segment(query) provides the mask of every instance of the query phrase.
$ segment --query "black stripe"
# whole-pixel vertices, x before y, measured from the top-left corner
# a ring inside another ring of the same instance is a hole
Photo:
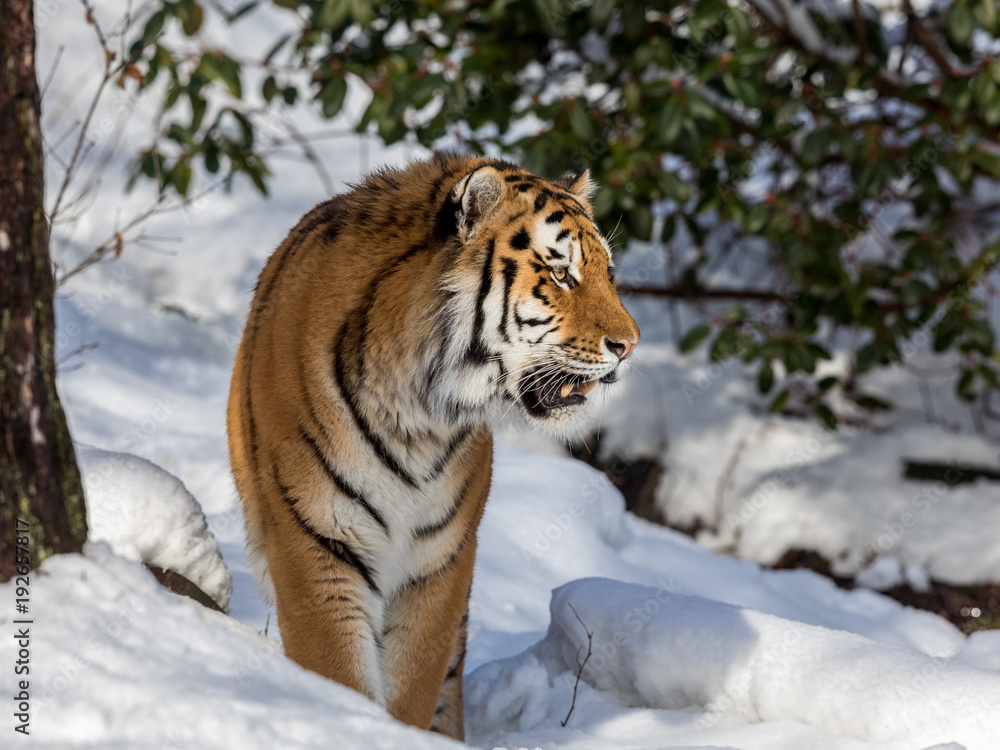
[[[450,347],[454,333],[454,323],[452,314],[445,314],[439,322],[440,329],[437,334],[439,343],[437,352],[426,372],[424,383],[421,393],[421,404],[428,413],[432,412],[432,406],[430,402],[430,398],[435,389],[440,378],[444,371],[447,354]],[[449,300],[456,293],[448,292]]]
[[[495,386],[497,393],[502,392],[505,387],[508,377],[508,373],[503,361],[498,359],[497,362],[499,373]]]
[[[512,238],[510,242],[511,247],[518,250],[524,250],[528,248],[530,243],[530,236],[523,226]]]
[[[360,411],[349,386],[344,355],[346,348],[348,330],[352,319],[361,318],[360,331],[353,347],[357,357],[357,378],[359,387],[363,386],[367,376],[365,355],[367,351],[366,344],[369,330],[371,313],[376,303],[380,286],[395,275],[405,263],[417,254],[428,249],[428,244],[415,244],[396,259],[386,271],[380,274],[371,282],[364,298],[365,302],[357,308],[344,324],[334,345],[335,376],[342,395],[357,426],[384,464],[410,486],[417,488],[416,480],[402,465],[379,435],[375,433],[367,419]]]
[[[374,433],[368,421],[360,411],[352,396],[342,355],[344,350],[345,342],[349,321],[346,321],[342,328],[336,344],[334,353],[335,365],[335,377],[342,396],[359,430],[371,446],[376,454],[385,465],[410,486],[416,488],[417,484],[415,480],[390,451],[380,436]]]
[[[540,343],[548,334],[554,332],[558,330],[559,326],[554,326],[543,333],[539,338],[532,342],[529,343],[536,345]]]
[[[555,315],[551,315],[544,319],[532,318],[520,318],[515,307],[515,321],[517,324],[519,329],[526,325],[529,326],[540,326],[549,324],[553,319]]]
[[[435,217],[432,233],[432,238],[435,244],[443,244],[451,237],[457,234],[458,225],[457,218],[460,207],[460,203],[449,193]]]
[[[532,290],[532,295],[547,305],[550,304],[549,299],[541,292],[541,288],[547,284],[546,279],[542,276]]]
[[[546,224],[552,224],[557,223],[562,221],[565,215],[565,211],[560,210],[552,213],[546,219]]]
[[[441,173],[435,178],[430,187],[429,199],[431,203],[435,203],[440,193],[443,183],[455,174],[454,169],[444,167]]]
[[[470,540],[475,538],[476,527],[474,524],[469,526],[459,542],[451,554],[445,562],[435,570],[425,575],[411,577],[407,582],[406,587],[418,585],[427,581],[435,577],[454,565],[464,551]],[[477,512],[482,513],[482,507],[480,507]],[[482,498],[484,503],[486,498]]]
[[[537,213],[541,211],[546,204],[548,199],[552,194],[549,190],[543,189],[536,198],[534,204],[534,212]]]
[[[475,474],[474,471],[465,481],[456,496],[450,508],[442,518],[431,524],[417,528],[413,532],[414,539],[423,539],[439,532],[447,527],[456,517],[465,500]]]
[[[563,229],[557,234],[556,239],[557,242],[560,242],[568,237],[570,233],[570,229]]]
[[[483,267],[480,286],[477,298],[473,327],[472,336],[466,358],[476,364],[482,365],[486,363],[489,355],[488,350],[482,340],[482,332],[485,322],[485,316],[484,303],[490,291],[492,283],[492,266],[495,248],[495,238],[490,238],[487,247],[486,257]]]
[[[288,489],[281,484],[277,471],[277,467],[273,466],[273,472],[274,480],[282,494],[282,498],[288,507],[300,529],[308,535],[317,544],[323,549],[346,565],[352,568],[363,578],[370,589],[381,596],[381,592],[375,582],[372,570],[346,543],[325,536],[316,531],[309,522],[300,515],[295,507],[296,503],[292,501],[288,494]]]
[[[447,447],[445,451],[433,466],[430,474],[426,477],[425,481],[430,481],[437,478],[443,471],[445,467],[452,457],[457,449],[468,436],[470,432],[470,428],[466,428],[457,433]]]
[[[445,680],[453,679],[460,676],[463,671],[464,663],[467,653],[467,643],[463,642],[462,649],[458,658],[447,674]]]
[[[510,342],[510,338],[507,332],[507,327],[509,316],[510,292],[517,275],[517,263],[513,260],[509,258],[503,258],[504,293],[503,300],[503,309],[501,319],[498,330],[505,342]]]
[[[565,258],[565,257],[560,251],[555,248],[551,247],[546,248],[552,257],[561,260]]]
[[[331,481],[342,494],[359,503],[361,506],[388,535],[389,529],[385,520],[381,513],[371,505],[363,495],[348,483],[346,479],[338,473],[315,440],[301,424],[299,430],[301,436],[310,447]]]
[[[521,167],[511,162],[500,159],[491,159],[488,164],[500,172],[516,172],[521,173],[518,177],[522,179],[536,178],[532,175],[523,173]]]

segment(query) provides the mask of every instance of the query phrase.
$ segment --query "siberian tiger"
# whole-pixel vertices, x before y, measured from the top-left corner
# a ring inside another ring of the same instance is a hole
[[[236,359],[228,407],[229,450],[233,472],[244,509],[250,555],[266,593],[274,600],[286,654],[303,666],[365,694],[403,722],[463,739],[462,687],[468,608],[478,526],[491,485],[492,419],[514,408],[536,425],[564,434],[579,427],[585,398],[598,383],[616,382],[640,334],[621,302],[613,285],[610,248],[593,222],[589,173],[546,181],[502,160],[449,156],[371,174],[360,185],[313,208],[291,232],[262,270]]]

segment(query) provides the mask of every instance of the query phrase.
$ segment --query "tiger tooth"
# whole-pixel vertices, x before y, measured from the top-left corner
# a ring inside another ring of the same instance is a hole
[[[596,386],[597,382],[596,380],[592,381],[589,381],[578,386],[578,392],[582,394],[582,395],[586,395]]]
[[[562,398],[566,398],[570,395],[573,390],[574,384],[567,382],[562,385],[560,392]]]

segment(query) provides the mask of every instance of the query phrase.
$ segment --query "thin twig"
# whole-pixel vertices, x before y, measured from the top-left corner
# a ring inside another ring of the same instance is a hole
[[[923,46],[934,61],[942,75],[949,78],[954,77],[955,73],[949,61],[936,36],[924,25],[914,9],[910,0],[904,0],[903,5],[909,26],[913,33],[915,39]]]
[[[717,524],[721,526],[724,510],[723,506],[725,491],[730,482],[744,450],[748,439],[753,428],[749,426],[744,428],[741,435],[735,444],[730,456],[717,481],[715,494],[716,514]]]
[[[75,357],[98,348],[99,344],[97,342],[84,344],[67,353],[55,361],[55,366],[58,368],[71,359]]]
[[[715,288],[709,289],[698,287],[683,286],[673,287],[655,287],[618,284],[617,289],[620,294],[640,296],[654,296],[672,299],[687,299],[691,300],[714,299],[731,299],[766,302],[783,301],[787,302],[787,296],[775,291],[732,288]]]
[[[581,645],[577,652],[576,659],[579,666],[574,687],[572,701],[569,711],[564,719],[561,723],[561,726],[566,726],[575,708],[577,693],[584,669],[592,654],[592,646],[593,632],[589,630],[573,606],[570,602],[569,606],[586,633],[588,638],[587,652],[586,656],[581,663],[579,659],[579,655],[583,647]]]
[[[852,0],[852,8],[854,32],[859,45],[858,54],[858,62],[861,67],[867,65],[868,55],[868,42],[865,29],[859,0]]]
[[[922,379],[918,379],[918,385],[927,424],[934,425],[938,422],[935,412],[931,393],[927,383]]]
[[[65,49],[65,45],[60,45],[57,49],[53,62],[47,75],[45,81],[40,90],[40,99],[44,100],[47,91],[54,77],[63,53]]]
[[[327,195],[333,195],[335,191],[334,183],[322,162],[311,145],[309,140],[297,129],[293,122],[289,119],[284,124],[292,138],[299,146],[304,157],[314,168],[320,180]]]
[[[55,224],[57,219],[63,198],[68,187],[72,180],[82,153],[88,129],[104,90],[107,84],[113,77],[115,55],[108,47],[105,36],[94,14],[93,8],[87,0],[80,0],[87,12],[87,20],[94,28],[104,54],[104,72],[89,106],[87,113],[80,126],[79,133],[67,168],[59,188],[55,202],[49,216],[50,224]]]

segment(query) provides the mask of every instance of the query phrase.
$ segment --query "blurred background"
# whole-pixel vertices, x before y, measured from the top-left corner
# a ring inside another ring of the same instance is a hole
[[[130,433],[129,408],[109,408],[103,395],[129,378],[114,343],[87,331],[97,323],[118,335],[135,321],[108,312],[128,303],[160,314],[158,348],[198,349],[220,369],[208,429],[198,408],[191,427],[218,465],[184,468],[173,439],[133,433],[131,443],[183,477],[209,507],[229,482],[220,451],[223,384],[259,266],[305,209],[375,167],[447,150],[502,155],[546,176],[589,168],[598,184],[595,213],[618,253],[620,291],[643,329],[643,344],[633,379],[604,404],[592,437],[568,451],[608,472],[636,513],[691,533],[705,545],[771,565],[810,566],[845,583],[879,557],[889,557],[872,581],[972,629],[999,623],[1000,550],[991,532],[1000,522],[1000,418],[997,344],[1000,223],[1000,18],[993,0],[936,3],[767,0],[631,3],[526,0],[487,2],[156,2],[127,8],[52,1],[37,5],[53,246],[60,295],[62,376],[75,433],[95,443]],[[110,409],[126,419],[85,422],[83,414]],[[895,538],[904,512],[920,521]],[[535,449],[567,450],[521,434]],[[90,377],[106,356],[107,382]],[[189,395],[173,391],[183,414]],[[185,378],[201,381],[200,363]]]

